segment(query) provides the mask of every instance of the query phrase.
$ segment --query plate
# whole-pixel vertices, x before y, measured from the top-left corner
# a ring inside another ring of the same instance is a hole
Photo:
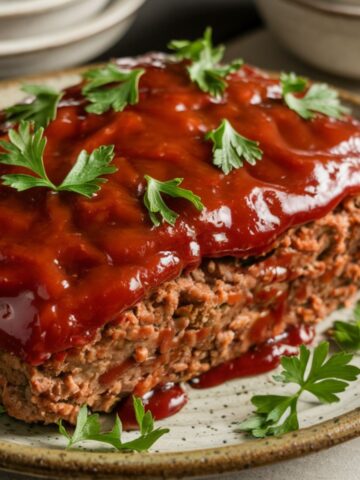
[[[3,415],[0,419],[0,468],[9,471],[63,478],[88,478],[96,474],[105,479],[129,477],[147,479],[216,474],[248,468],[302,455],[323,449],[360,435],[360,407],[359,382],[352,383],[342,396],[341,402],[330,405],[320,405],[307,399],[299,404],[301,429],[278,438],[269,438],[258,440],[250,440],[236,431],[236,425],[252,412],[250,397],[255,394],[279,393],[284,395],[292,386],[282,386],[274,381],[271,373],[232,381],[215,388],[203,390],[194,390],[186,386],[190,400],[180,413],[156,424],[170,428],[170,433],[160,439],[149,453],[118,453],[100,444],[89,444],[93,449],[64,450],[65,442],[54,426],[30,426]],[[58,73],[48,76],[35,77],[0,83],[0,109],[22,99],[23,94],[19,90],[22,83],[30,82],[49,84],[61,88],[78,82],[80,69]],[[338,318],[345,319],[351,317],[352,306],[334,313],[320,324],[315,343],[321,339],[322,333]],[[352,105],[354,113],[360,116],[360,97],[346,92],[341,92],[343,99]],[[134,434],[124,432],[124,439],[131,439]],[[360,355],[352,361],[360,368]]]

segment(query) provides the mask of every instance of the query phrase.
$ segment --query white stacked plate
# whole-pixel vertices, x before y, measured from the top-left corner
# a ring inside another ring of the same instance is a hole
[[[8,77],[49,71],[73,66],[90,60],[103,52],[118,40],[127,30],[133,21],[138,10],[145,0],[0,0],[0,77]]]

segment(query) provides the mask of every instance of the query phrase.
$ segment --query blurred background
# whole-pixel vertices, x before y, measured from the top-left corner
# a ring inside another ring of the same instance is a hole
[[[213,27],[215,43],[227,43],[227,59],[242,56],[246,61],[271,70],[291,70],[359,92],[360,66],[357,55],[360,50],[360,0],[0,0],[0,77],[6,78],[57,70],[105,60],[115,57],[138,55],[149,51],[160,50],[164,51],[170,39],[199,37],[208,25]]]
[[[97,61],[119,56],[137,55],[151,50],[165,50],[167,42],[172,38],[200,36],[207,25],[213,25],[215,41],[226,41],[261,25],[260,19],[252,0],[0,0],[0,77],[8,77],[36,73],[79,65],[91,61]]]
[[[188,38],[201,36],[206,26],[211,25],[213,29],[215,43],[225,43],[238,36],[261,26],[262,23],[253,0],[147,0],[139,10],[138,15],[128,33],[110,50],[100,57],[132,55],[140,54],[150,50],[164,50],[169,40],[175,38]]]

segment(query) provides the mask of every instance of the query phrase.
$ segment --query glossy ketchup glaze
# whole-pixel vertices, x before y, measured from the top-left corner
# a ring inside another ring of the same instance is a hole
[[[211,369],[207,372],[189,382],[192,387],[199,389],[214,387],[232,379],[245,377],[264,373],[274,369],[280,364],[281,356],[288,356],[297,355],[299,345],[311,343],[314,336],[314,331],[313,327],[303,325],[299,327],[293,327],[280,336],[261,345],[256,346],[247,352],[236,358]]]
[[[167,383],[167,384],[160,386],[144,395],[142,399],[143,404],[146,411],[150,410],[155,420],[160,420],[173,415],[180,411],[186,404],[188,400],[186,392],[179,384]],[[133,406],[132,397],[130,396],[121,402],[117,410],[117,413],[122,423],[124,430],[131,430],[138,429]]]
[[[121,321],[121,313],[162,283],[198,265],[204,257],[238,256],[247,257],[268,251],[279,236],[290,227],[320,218],[336,206],[344,197],[360,191],[360,124],[350,117],[338,121],[319,115],[307,122],[282,104],[279,82],[247,66],[228,78],[228,87],[222,100],[214,100],[191,82],[183,63],[173,63],[160,55],[133,61],[123,61],[121,67],[142,66],[147,72],[140,78],[140,102],[118,113],[111,111],[99,116],[86,113],[79,87],[70,88],[62,99],[56,118],[46,129],[45,165],[50,178],[56,183],[63,179],[82,149],[90,151],[104,144],[115,144],[117,173],[108,176],[108,181],[92,199],[66,192],[54,193],[45,189],[33,189],[20,193],[9,187],[0,186],[0,348],[11,351],[34,364],[40,364],[57,352],[88,343],[100,326],[112,321]],[[206,132],[218,126],[225,117],[242,135],[260,142],[264,158],[254,166],[246,165],[226,176],[212,164],[212,144],[204,139]],[[174,227],[165,223],[157,228],[153,227],[143,203],[145,173],[161,181],[177,177],[185,178],[182,185],[200,196],[205,207],[201,213],[185,200],[165,198],[169,205],[180,214]],[[13,167],[0,165],[0,175],[20,170]]]

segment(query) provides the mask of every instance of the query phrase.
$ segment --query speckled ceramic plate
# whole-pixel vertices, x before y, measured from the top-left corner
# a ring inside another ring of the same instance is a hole
[[[4,415],[0,416],[0,468],[12,471],[23,472],[60,478],[93,478],[98,474],[103,478],[165,478],[218,473],[237,470],[301,455],[332,446],[360,434],[360,395],[359,382],[354,382],[342,396],[341,402],[330,405],[320,405],[307,399],[300,403],[300,430],[282,437],[259,440],[250,440],[236,432],[236,425],[251,413],[250,397],[255,394],[285,393],[290,386],[281,386],[273,380],[272,373],[230,382],[215,388],[204,390],[193,390],[188,386],[189,402],[179,414],[157,423],[170,428],[170,433],[160,439],[151,452],[144,454],[128,454],[118,453],[99,445],[92,445],[95,449],[64,451],[65,442],[59,435],[56,427],[27,426]],[[4,82],[0,84],[0,108],[18,101],[22,96],[19,87],[25,80],[14,82]],[[70,71],[30,80],[62,87],[77,82],[79,71]],[[351,314],[351,309],[333,313],[319,328],[324,332],[335,318],[345,318]],[[353,105],[354,113],[360,115],[360,98],[344,92],[344,99]],[[360,356],[352,361],[360,367]],[[131,439],[132,433],[125,433],[124,437]],[[320,331],[317,340],[322,337]]]

